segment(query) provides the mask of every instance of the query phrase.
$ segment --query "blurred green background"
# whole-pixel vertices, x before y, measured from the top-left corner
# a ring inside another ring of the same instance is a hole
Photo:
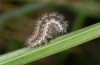
[[[98,22],[100,22],[100,0],[7,0],[9,1],[4,0],[0,0],[0,55],[4,54],[8,52],[12,51],[25,47],[24,43],[25,39],[30,33],[32,30],[34,22],[34,20],[38,19],[43,13],[49,12],[53,12],[55,11],[61,14],[63,14],[68,21],[69,23],[69,27],[68,32],[74,31],[85,27],[88,26],[89,26]],[[61,52],[57,54],[47,57],[37,61],[27,64],[25,65],[100,65],[100,37],[89,42],[86,43],[88,44],[83,44],[79,46],[72,48],[66,51]]]

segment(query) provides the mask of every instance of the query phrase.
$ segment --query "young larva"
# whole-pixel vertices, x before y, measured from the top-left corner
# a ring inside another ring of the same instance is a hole
[[[30,47],[34,47],[42,45],[44,42],[45,44],[48,43],[48,39],[50,39],[54,37],[55,36],[60,35],[68,32],[67,31],[68,24],[64,17],[62,15],[52,12],[54,13],[48,13],[42,16],[39,20],[35,21],[35,23],[33,24],[35,24],[33,28],[32,34],[26,39],[26,44]]]

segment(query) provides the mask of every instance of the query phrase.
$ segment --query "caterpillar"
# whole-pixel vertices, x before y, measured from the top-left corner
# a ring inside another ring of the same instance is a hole
[[[30,36],[26,39],[26,43],[28,46],[33,48],[34,47],[39,46],[43,44],[47,44],[49,40],[47,39],[51,39],[58,35],[63,35],[61,34],[67,33],[68,24],[67,20],[65,20],[64,16],[54,12],[50,13],[47,13],[43,15],[41,15],[43,16],[39,18],[41,19],[36,20],[34,23],[33,31],[32,32]]]

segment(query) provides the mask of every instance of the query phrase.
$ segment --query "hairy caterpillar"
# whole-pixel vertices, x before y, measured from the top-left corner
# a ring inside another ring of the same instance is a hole
[[[52,12],[54,13],[48,13],[42,16],[39,20],[35,21],[35,23],[33,24],[35,24],[33,28],[32,34],[26,39],[26,43],[29,47],[33,47],[41,45],[44,43],[46,43],[44,44],[48,43],[48,39],[50,39],[54,37],[55,36],[60,35],[67,32],[68,23],[67,22],[63,16],[59,14]]]

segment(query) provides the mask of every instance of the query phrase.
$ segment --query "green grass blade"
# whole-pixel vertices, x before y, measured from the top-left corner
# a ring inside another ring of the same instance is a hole
[[[98,24],[95,24],[91,26],[84,28],[75,32],[70,33],[57,38],[51,41],[50,44],[42,46],[37,48],[32,48],[34,49],[30,48],[26,47],[27,48],[20,49],[16,51],[5,54],[0,56],[0,65],[19,65],[24,64],[37,60],[48,56],[54,54],[68,49],[76,46],[91,40],[96,38],[100,37],[100,23],[96,23]]]

